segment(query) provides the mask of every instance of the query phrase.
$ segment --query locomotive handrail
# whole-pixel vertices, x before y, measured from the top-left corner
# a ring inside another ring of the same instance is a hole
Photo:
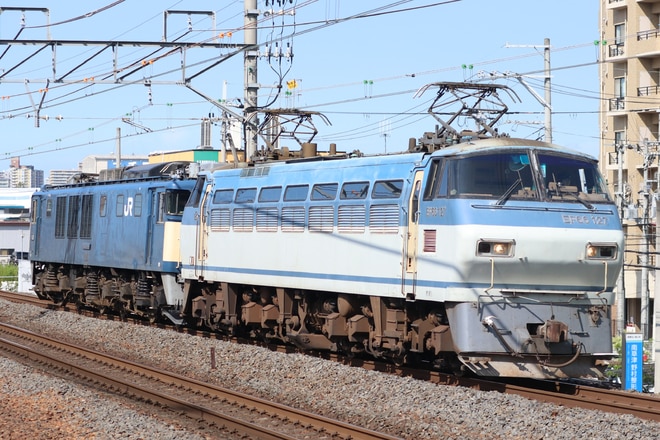
[[[604,284],[603,289],[595,294],[599,296],[607,290],[607,283],[608,267],[608,263],[607,261],[603,261],[604,266],[605,264],[604,277]]]

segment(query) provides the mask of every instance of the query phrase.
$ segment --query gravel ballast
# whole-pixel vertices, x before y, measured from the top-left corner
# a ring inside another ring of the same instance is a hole
[[[260,347],[235,344],[120,322],[101,320],[0,300],[0,321],[87,345],[93,349],[157,366],[225,387],[408,439],[603,439],[660,439],[660,424],[625,415],[569,408],[536,402],[517,396],[438,385],[345,366],[333,362],[301,355],[277,353]],[[170,424],[163,412],[140,402],[125,403],[108,393],[103,393],[35,371],[0,356],[0,439],[27,438],[123,438],[195,439],[214,438],[213,434],[200,428]],[[45,426],[59,426],[52,436],[45,433]],[[214,347],[216,368],[212,370],[210,354]]]

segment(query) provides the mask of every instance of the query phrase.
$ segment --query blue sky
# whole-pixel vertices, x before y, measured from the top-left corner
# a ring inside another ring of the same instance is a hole
[[[332,125],[314,117],[320,151],[335,141],[339,150],[360,150],[368,154],[406,150],[409,137],[418,138],[438,123],[426,113],[433,91],[414,99],[415,90],[430,82],[476,80],[497,71],[520,74],[543,97],[543,41],[551,39],[553,142],[596,155],[598,150],[599,83],[597,65],[601,48],[593,43],[598,39],[599,1],[558,1],[541,3],[527,0],[397,1],[288,0],[281,2],[288,11],[295,5],[295,15],[261,17],[258,42],[272,41],[292,49],[293,59],[260,59],[258,66],[259,106],[276,99],[270,109],[295,107],[324,114]],[[164,57],[127,77],[134,85],[103,84],[97,80],[111,74],[114,56],[108,50],[85,63],[100,47],[59,47],[55,50],[57,78],[75,68],[66,78],[78,83],[50,84],[44,97],[45,80],[54,76],[51,49],[33,55],[40,46],[12,46],[0,59],[0,170],[9,168],[9,157],[21,156],[21,163],[45,170],[75,169],[86,155],[114,153],[118,126],[122,132],[122,154],[141,154],[198,147],[200,143],[200,119],[220,113],[217,108],[177,82],[181,79],[181,54]],[[153,1],[131,0],[90,0],[86,2],[18,1],[4,0],[0,6],[48,7],[50,28],[45,28],[46,14],[36,11],[25,12],[25,27],[17,39],[161,41],[164,33],[164,10],[216,11],[215,30],[210,15],[192,14],[190,26],[186,14],[169,14],[167,21],[167,40],[206,41],[223,33],[222,43],[243,43],[243,1],[175,0]],[[498,80],[511,87],[523,102],[506,101],[512,114],[498,128],[516,137],[535,138],[543,135],[543,107],[517,80]],[[243,99],[243,58],[239,54],[193,79],[190,85],[213,99],[222,99],[225,80],[228,100]],[[228,50],[197,49],[186,52],[187,72],[197,72]],[[0,15],[0,39],[12,40],[21,29],[21,11],[4,10]],[[149,58],[150,48],[124,47],[117,50],[118,67],[130,72],[128,65]],[[291,95],[275,97],[274,90],[280,80],[298,82]],[[277,1],[258,0],[260,11],[281,9]],[[36,128],[33,109],[42,100],[41,121]],[[212,143],[219,148],[220,126],[213,126]],[[292,149],[298,148],[293,139],[285,142]],[[133,125],[121,121],[128,117]]]

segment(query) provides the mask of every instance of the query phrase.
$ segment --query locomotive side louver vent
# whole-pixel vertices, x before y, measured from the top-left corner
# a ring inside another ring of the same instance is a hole
[[[385,204],[381,205],[372,205],[370,208],[369,218],[370,216],[369,227],[371,233],[397,233],[399,228],[399,207],[395,204]]]
[[[424,244],[423,251],[425,252],[434,253],[436,250],[436,240],[437,230],[424,230]]]
[[[225,232],[229,231],[230,227],[230,209],[212,209],[210,216],[210,226],[212,231],[219,232]]]
[[[333,206],[315,206],[309,208],[309,230],[313,232],[333,232],[334,214],[334,210]]]
[[[303,232],[305,228],[305,206],[297,206],[293,207],[282,207],[282,221],[281,228],[283,232]]]
[[[275,206],[271,208],[261,208],[257,209],[256,222],[256,227],[257,231],[264,232],[276,232],[278,228],[278,210]]]
[[[338,231],[341,233],[362,233],[365,231],[366,217],[366,209],[364,205],[343,205],[338,207]]]
[[[233,227],[234,231],[239,232],[252,232],[253,228],[254,218],[254,210],[251,208],[238,208],[234,209],[233,216]]]

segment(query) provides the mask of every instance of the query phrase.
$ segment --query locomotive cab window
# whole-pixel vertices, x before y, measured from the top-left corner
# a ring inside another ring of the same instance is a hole
[[[561,201],[586,203],[593,202],[612,202],[596,163],[569,156],[546,154],[539,154],[538,157],[542,176],[548,199],[552,201]]]
[[[190,192],[183,190],[173,190],[171,191],[166,191],[164,200],[165,204],[164,208],[167,215],[182,215],[188,199],[190,196]]]
[[[183,211],[190,196],[190,191],[182,190],[169,190],[159,194],[158,222],[161,223],[165,221],[170,217],[179,217],[183,215]]]
[[[509,199],[538,199],[537,189],[530,159],[526,152],[483,154],[451,158],[446,160],[446,164],[440,177],[436,181],[436,194],[441,198],[445,193],[449,197],[474,198],[494,198],[504,202]]]

